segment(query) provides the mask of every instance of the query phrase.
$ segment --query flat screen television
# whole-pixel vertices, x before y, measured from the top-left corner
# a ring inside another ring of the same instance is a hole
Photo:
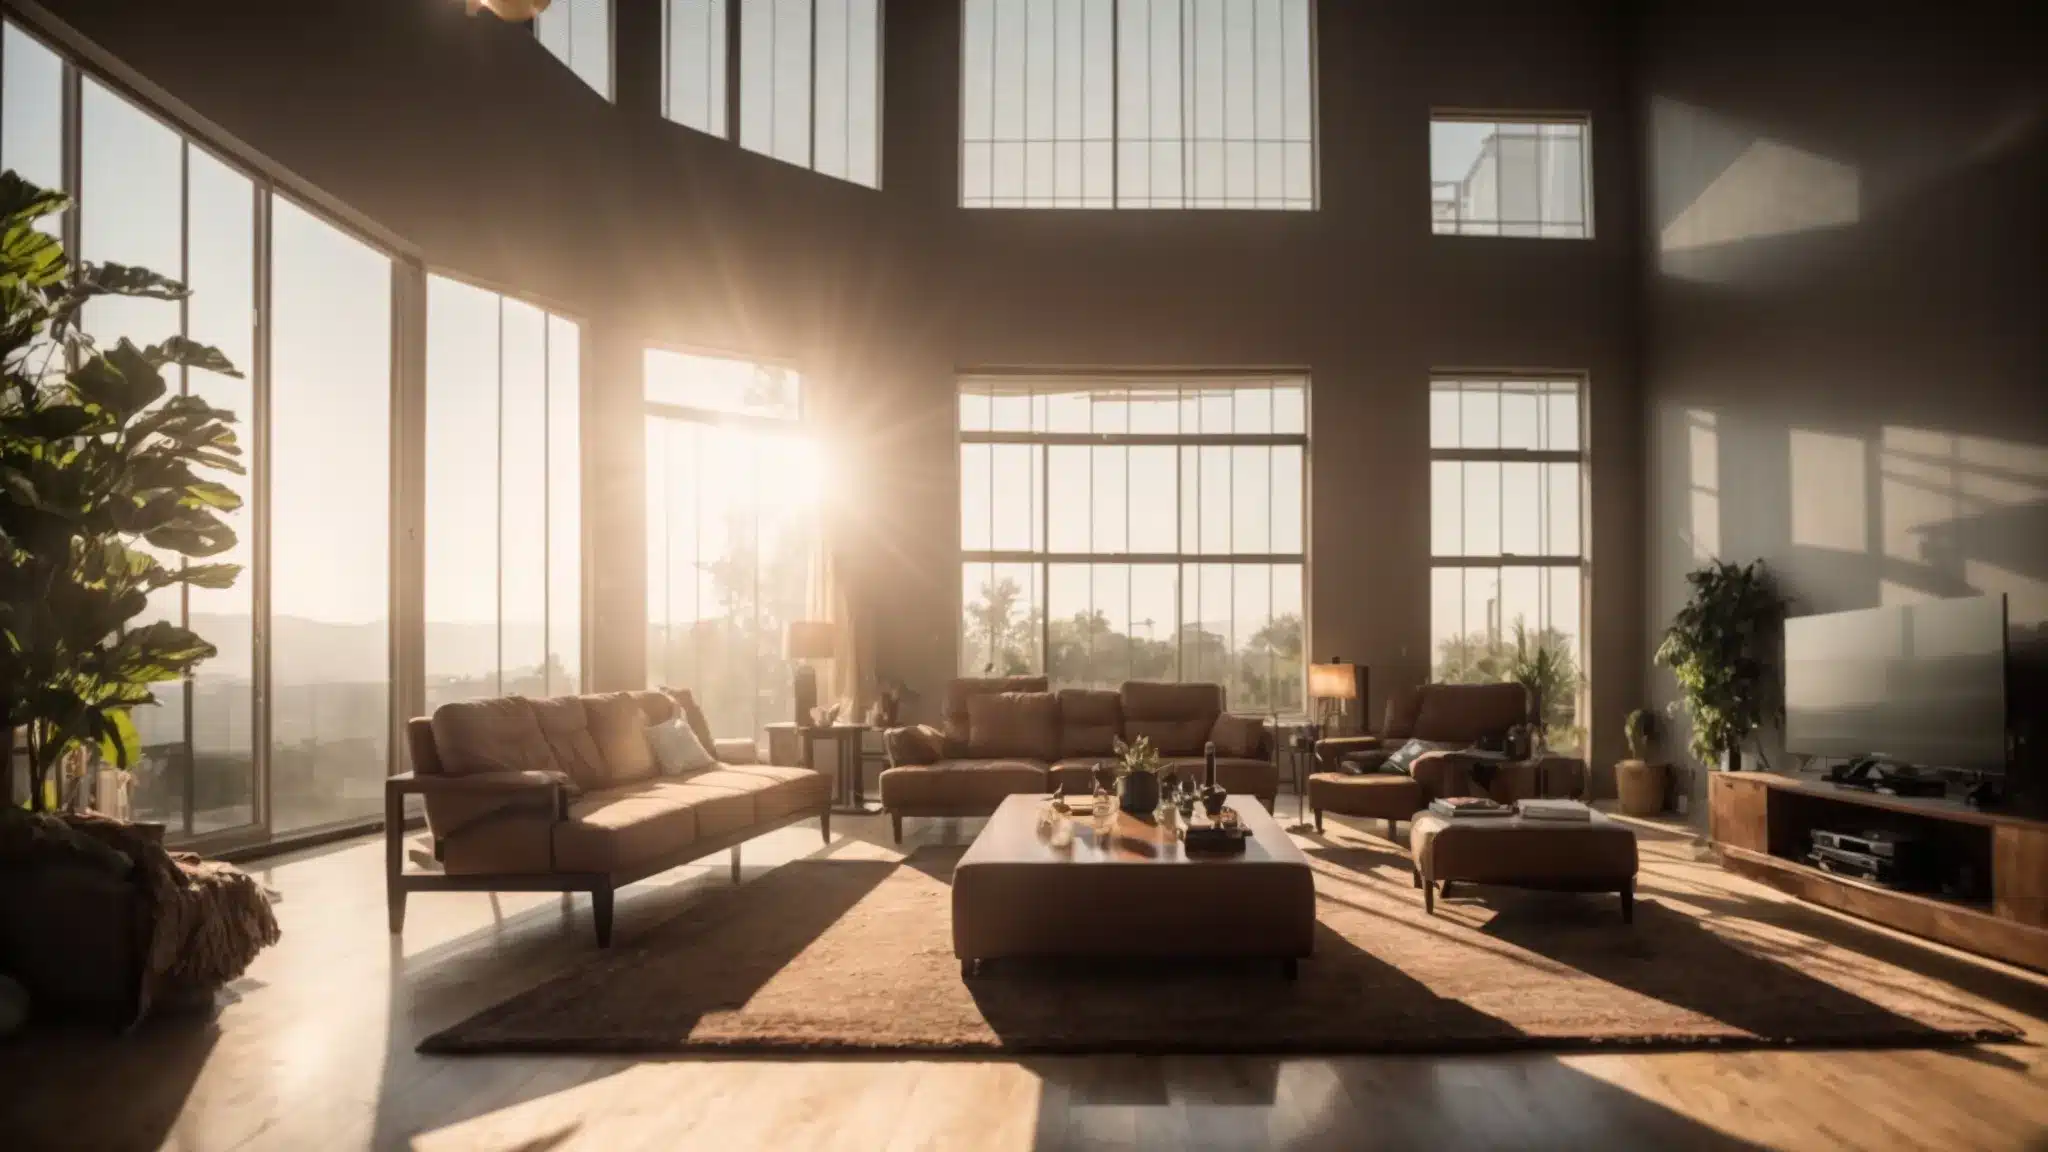
[[[2002,773],[2007,765],[2007,626],[2005,598],[2001,595],[1925,602],[1787,619],[1785,630],[1786,747],[1790,753],[1839,758],[1870,757],[1902,765]]]

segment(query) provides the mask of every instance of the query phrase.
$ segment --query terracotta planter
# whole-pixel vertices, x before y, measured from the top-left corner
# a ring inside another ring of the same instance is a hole
[[[1621,809],[1626,814],[1634,816],[1652,816],[1664,811],[1670,773],[1667,764],[1652,764],[1637,760],[1624,760],[1616,764],[1617,787]]]

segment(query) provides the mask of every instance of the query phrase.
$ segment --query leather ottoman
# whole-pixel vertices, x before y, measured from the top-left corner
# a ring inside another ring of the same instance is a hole
[[[1587,822],[1530,820],[1519,816],[1453,820],[1428,811],[1415,814],[1409,837],[1414,883],[1425,891],[1425,908],[1433,913],[1439,883],[1446,894],[1453,881],[1564,891],[1619,893],[1624,922],[1632,922],[1634,881],[1639,861],[1633,830],[1595,810]]]

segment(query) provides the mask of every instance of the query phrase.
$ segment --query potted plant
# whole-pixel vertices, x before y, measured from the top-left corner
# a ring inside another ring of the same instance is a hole
[[[1664,810],[1669,783],[1669,766],[1651,759],[1655,734],[1655,715],[1647,710],[1635,709],[1627,718],[1624,733],[1630,758],[1616,763],[1616,778],[1620,805],[1625,814],[1636,816],[1652,816]]]
[[[1687,575],[1692,595],[1674,618],[1656,652],[1656,663],[1672,668],[1681,694],[1673,709],[1682,710],[1691,722],[1690,750],[1702,763],[1719,764],[1726,770],[1741,770],[1741,747],[1765,721],[1779,719],[1783,702],[1774,694],[1770,666],[1771,647],[1782,625],[1787,606],[1761,560],[1740,565],[1717,561]]]
[[[1123,766],[1119,784],[1120,808],[1129,814],[1150,817],[1157,808],[1160,800],[1160,774],[1164,768],[1164,762],[1147,737],[1141,735],[1136,741],[1128,744],[1118,738],[1113,744]]]
[[[9,657],[0,663],[0,732],[25,734],[31,809],[56,807],[59,764],[88,747],[125,770],[140,750],[131,709],[156,703],[151,684],[179,680],[216,649],[183,626],[161,620],[136,625],[154,599],[187,587],[226,588],[237,578],[239,565],[187,561],[218,554],[236,542],[221,514],[241,506],[240,496],[207,473],[242,473],[231,414],[171,388],[163,371],[179,365],[239,377],[221,352],[176,336],[144,349],[124,339],[104,350],[78,326],[83,306],[95,297],[122,296],[179,301],[189,294],[182,285],[142,269],[112,264],[70,264],[60,243],[36,224],[67,206],[64,194],[37,188],[10,171],[0,175],[0,290],[8,315],[0,341],[0,489],[0,629]]]

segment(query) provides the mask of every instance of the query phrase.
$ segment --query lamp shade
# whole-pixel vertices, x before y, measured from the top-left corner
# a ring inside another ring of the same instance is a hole
[[[832,623],[825,621],[793,621],[788,626],[786,641],[786,656],[791,659],[828,659],[834,657],[836,642],[835,628]]]
[[[1334,700],[1351,700],[1357,698],[1357,683],[1356,666],[1345,663],[1313,664],[1309,668],[1308,691],[1309,697]]]

